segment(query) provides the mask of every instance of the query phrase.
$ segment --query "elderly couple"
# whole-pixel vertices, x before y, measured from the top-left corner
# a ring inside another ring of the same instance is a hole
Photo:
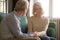
[[[34,5],[33,5],[33,16],[32,17],[28,18],[28,22],[29,24],[28,25],[30,26],[28,27],[28,34],[26,34],[21,31],[20,23],[19,20],[21,20],[21,18],[22,16],[25,16],[28,10],[28,6],[29,6],[29,4],[27,0],[19,0],[19,1],[17,1],[16,5],[15,5],[14,11],[8,14],[10,14],[5,17],[5,18],[2,20],[1,25],[3,26],[1,28],[3,28],[3,29],[1,29],[1,35],[3,35],[3,36],[1,36],[2,39],[7,39],[15,36],[15,37],[24,38],[26,37],[26,38],[32,37],[32,38],[35,37],[36,38],[39,37],[41,40],[55,40],[55,38],[50,37],[46,36],[46,31],[47,31],[48,25],[49,24],[48,19],[46,17],[43,17],[43,10],[40,3],[39,2],[34,3]],[[34,29],[32,30],[32,28]],[[33,27],[34,27],[34,28]]]

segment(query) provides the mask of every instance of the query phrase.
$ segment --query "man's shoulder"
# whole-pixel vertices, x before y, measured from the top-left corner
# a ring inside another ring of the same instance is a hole
[[[7,18],[11,19],[9,18],[14,18],[14,14],[12,13],[10,13],[5,17]]]

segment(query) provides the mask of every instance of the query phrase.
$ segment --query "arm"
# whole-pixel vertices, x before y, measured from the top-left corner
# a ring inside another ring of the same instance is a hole
[[[49,18],[47,21],[47,25],[46,26],[45,31],[47,31],[49,23]]]
[[[34,35],[32,34],[26,34],[21,32],[20,23],[18,19],[14,16],[8,16],[6,19],[7,25],[10,31],[14,36],[19,37],[30,37]]]
[[[46,25],[44,30],[42,32],[38,32],[37,35],[40,36],[46,35],[46,32],[48,28],[49,23],[49,19],[47,19],[47,25]]]

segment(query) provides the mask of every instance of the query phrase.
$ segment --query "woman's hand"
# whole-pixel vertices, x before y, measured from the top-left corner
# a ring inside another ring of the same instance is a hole
[[[41,40],[37,34],[38,34],[38,32],[34,32],[34,36],[37,40]]]
[[[33,34],[34,38],[35,37],[46,35],[46,32],[44,31],[40,32],[36,32],[36,30]]]
[[[46,35],[46,32],[44,31],[40,32],[37,32],[37,36],[41,36]]]

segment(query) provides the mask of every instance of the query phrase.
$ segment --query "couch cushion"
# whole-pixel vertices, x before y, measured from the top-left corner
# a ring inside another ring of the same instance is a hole
[[[0,11],[0,23],[4,17],[7,16],[7,13],[1,13]]]
[[[21,17],[20,23],[21,21],[20,25],[23,33],[27,33],[28,29],[28,27],[27,16],[22,16],[24,17]]]
[[[53,28],[49,28],[47,32],[47,35],[51,37],[56,37],[55,29]]]
[[[47,35],[51,37],[56,37],[56,24],[54,23],[49,23],[48,30],[47,31]]]
[[[56,24],[54,23],[49,23],[49,27],[54,28],[55,30]]]
[[[0,13],[1,16],[3,17],[7,16],[7,13]]]

